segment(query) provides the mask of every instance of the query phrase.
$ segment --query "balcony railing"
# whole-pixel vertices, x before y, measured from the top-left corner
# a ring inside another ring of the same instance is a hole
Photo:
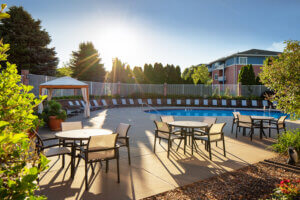
[[[219,76],[218,79],[219,83],[220,82],[226,81],[226,76]]]

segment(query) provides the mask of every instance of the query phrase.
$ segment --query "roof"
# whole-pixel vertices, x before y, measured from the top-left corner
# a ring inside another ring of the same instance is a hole
[[[58,78],[41,84],[39,85],[44,86],[86,86],[89,85],[81,81],[79,81],[73,78],[65,76],[65,77]]]
[[[239,52],[232,54],[232,55],[220,58],[214,61],[209,63],[209,65],[213,64],[213,63],[221,61],[224,61],[229,58],[237,56],[256,56],[263,57],[276,56],[281,53],[283,52],[270,51],[266,50],[255,49],[251,49],[246,51],[240,52]]]

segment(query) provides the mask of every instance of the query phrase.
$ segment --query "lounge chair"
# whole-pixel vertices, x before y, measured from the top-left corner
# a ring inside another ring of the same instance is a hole
[[[203,102],[203,106],[208,106],[208,99],[204,99]]]
[[[242,100],[242,107],[247,107],[247,100]]]
[[[257,107],[258,106],[257,101],[258,100],[252,100],[251,103],[252,103],[252,107]]]
[[[96,109],[93,105],[92,107],[90,102],[89,105],[89,106],[91,110],[96,110]],[[80,100],[80,101],[84,108],[86,106],[85,102],[82,100]]]
[[[172,105],[172,100],[171,99],[167,99],[167,104],[168,106]]]
[[[121,101],[122,105],[127,105],[126,99],[122,98],[124,99],[121,99]]]
[[[77,106],[82,107],[80,108],[84,110],[84,106],[80,104],[78,100],[76,100],[75,103]]]
[[[212,142],[216,142],[216,147],[218,141],[222,141],[223,143],[223,153],[225,158],[226,156],[225,143],[223,129],[226,123],[219,123],[217,124],[213,124],[206,135],[196,136],[192,139],[196,140],[200,140],[205,141],[205,148],[208,152],[209,150],[209,157],[210,161],[212,159],[211,152],[211,144]],[[192,149],[194,145],[192,142]]]
[[[194,105],[197,106],[199,106],[200,105],[199,100],[200,99],[195,99],[194,101]]]
[[[147,103],[148,105],[152,105],[152,99],[147,99]]]
[[[237,104],[236,100],[231,100],[231,105],[232,107],[236,107],[237,105]]]
[[[157,105],[161,106],[162,104],[161,99],[157,99]]]
[[[144,105],[143,101],[141,100],[143,99],[138,99],[138,104],[140,105]]]
[[[222,99],[221,102],[222,106],[225,107],[227,106],[227,100],[226,99]]]
[[[99,105],[97,101],[97,100],[94,99],[93,102],[95,108],[97,109],[101,109],[103,107]]]
[[[129,104],[133,106],[134,106],[134,100],[133,99],[129,99]]]
[[[191,100],[190,99],[186,99],[186,106],[191,106]]]
[[[262,103],[263,107],[267,108],[269,105],[267,100],[263,100]]]
[[[116,99],[112,99],[113,106],[117,106],[115,107],[119,106],[119,105]]]
[[[68,101],[68,106],[65,107],[67,114],[68,115],[72,115],[77,113],[83,111],[83,110],[80,106],[74,105],[72,101]]]
[[[212,105],[214,106],[218,106],[218,101],[215,99],[212,100]]]
[[[108,107],[108,105],[105,99],[102,99],[101,102],[104,107]]]
[[[181,105],[181,100],[179,99],[176,100],[176,105]]]

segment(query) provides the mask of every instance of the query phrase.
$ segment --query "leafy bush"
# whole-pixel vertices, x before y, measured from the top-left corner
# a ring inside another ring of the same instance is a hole
[[[294,181],[286,180],[282,180],[279,185],[275,189],[273,194],[272,195],[272,199],[284,200],[288,200],[299,199],[296,197],[299,197],[300,193],[299,188],[300,190],[300,180]]]
[[[43,111],[42,115],[45,122],[48,122],[50,116],[56,116],[57,119],[60,119],[65,120],[67,117],[66,113],[62,108],[61,104],[53,100],[45,102],[47,103]]]
[[[287,154],[288,152],[288,148],[290,147],[294,147],[297,152],[300,152],[300,129],[295,129],[293,130],[289,130],[281,135],[278,139],[276,143],[272,145],[272,149],[279,153],[283,154]]]

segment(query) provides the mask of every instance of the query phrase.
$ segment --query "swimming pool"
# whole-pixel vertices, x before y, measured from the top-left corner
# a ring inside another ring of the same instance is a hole
[[[283,113],[278,111],[260,110],[254,110],[234,109],[158,109],[156,110],[154,109],[150,110],[146,110],[145,112],[148,113],[162,115],[184,116],[233,116],[232,112],[239,112],[243,115],[267,116],[277,118],[281,117],[279,116],[287,115]]]

